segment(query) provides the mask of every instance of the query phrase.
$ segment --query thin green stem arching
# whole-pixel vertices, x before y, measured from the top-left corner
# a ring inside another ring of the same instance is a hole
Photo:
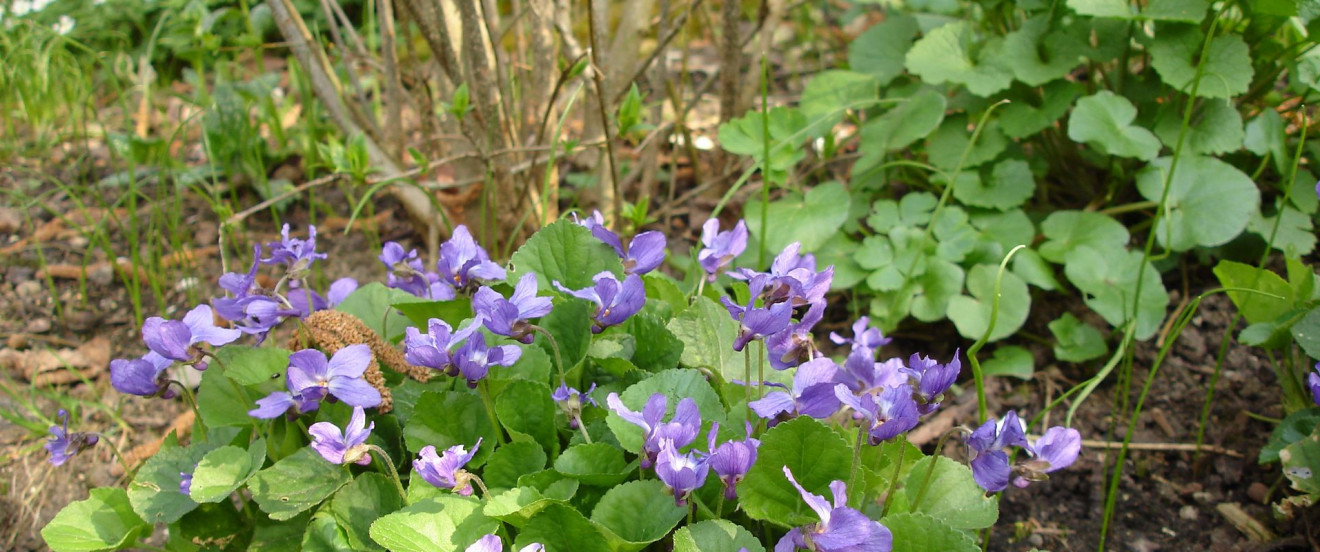
[[[942,435],[930,457],[931,465],[928,469],[921,486],[911,504],[910,511],[918,511],[929,485],[939,459],[942,455],[943,447],[950,436],[968,431],[961,427],[956,427],[947,431]],[[888,500],[885,508],[887,513]]]
[[[502,445],[506,442],[503,429],[496,412],[489,390],[488,379],[482,379],[479,383],[478,389],[484,406],[496,434],[497,441]]]
[[[869,433],[865,427],[858,426],[854,449],[848,484],[848,489],[855,489],[856,479],[860,467],[861,459],[861,452],[866,437]]]
[[[1150,259],[1159,226],[1158,221],[1167,209],[1171,186],[1189,130],[1195,102],[1188,101],[1184,111],[1178,136],[1164,181],[1158,208],[1152,218],[1137,273],[1132,308],[1132,317],[1130,331],[1135,331],[1138,315],[1145,271]],[[1117,483],[1123,468],[1122,463],[1133,430],[1131,428],[1124,439],[1124,445],[1114,466],[1100,533],[1097,550],[1104,552],[1105,542],[1116,501]],[[1227,7],[1227,3],[1212,19],[1204,40],[1189,94],[1190,99],[1197,97],[1210,47],[1220,20],[1219,14]],[[1139,411],[1146,392],[1149,388],[1157,372],[1158,364],[1151,369],[1140,398],[1135,406]],[[1131,372],[1134,351],[1129,347],[1126,351],[1123,364],[1125,372]],[[1119,392],[1126,396],[1129,391],[1130,377],[1127,384]],[[1130,416],[1132,425],[1136,423],[1136,416]],[[1172,341],[1166,340],[1166,345]]]
[[[768,234],[767,229],[770,180],[770,149],[768,90],[769,73],[766,55],[763,47],[761,54],[761,112],[763,153],[762,166],[762,183],[760,213],[761,228],[763,235],[758,241],[757,267],[764,267],[767,250],[767,241],[764,236]]]
[[[388,470],[385,470],[395,484],[404,506],[409,504],[408,494],[402,483],[396,466],[386,451],[376,445],[367,445],[368,453],[375,452],[381,459]]]
[[[1007,269],[1007,264],[1015,254],[1026,246],[1020,244],[1009,251],[1002,260],[996,276],[990,318],[984,333],[967,351],[969,363],[972,367],[978,402],[978,424],[984,423],[987,415],[987,403],[982,370],[976,356],[979,351],[988,341],[995,327],[1000,304],[1002,280],[1003,276]]]
[[[530,325],[531,329],[536,333],[538,333],[545,337],[550,344],[555,358],[556,365],[561,382],[566,384],[566,376],[560,351],[557,341],[551,333],[543,327],[536,325]]]

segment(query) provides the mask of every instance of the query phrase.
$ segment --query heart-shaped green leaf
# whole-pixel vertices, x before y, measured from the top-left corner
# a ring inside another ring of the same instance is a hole
[[[1167,194],[1167,211],[1157,222],[1156,237],[1159,243],[1175,251],[1184,251],[1197,246],[1214,246],[1226,243],[1240,234],[1260,205],[1260,193],[1250,177],[1231,165],[1210,157],[1187,155],[1179,160]],[[1137,174],[1137,188],[1144,197],[1152,201],[1160,201],[1167,175],[1173,158],[1163,157],[1153,162]]]
[[[1201,60],[1203,73],[1196,89],[1197,96],[1211,98],[1231,98],[1247,92],[1254,73],[1248,46],[1239,34],[1230,34],[1214,37],[1205,56],[1201,56],[1204,38],[1198,26],[1175,24],[1161,24],[1156,26],[1156,37],[1150,47],[1151,65],[1166,84],[1185,93],[1192,93],[1192,85],[1197,73],[1196,60]]]
[[[1008,87],[1012,80],[1012,73],[995,58],[985,52],[997,51],[994,38],[981,45],[974,26],[969,21],[959,21],[943,25],[930,31],[913,45],[906,55],[906,67],[910,73],[920,76],[926,83],[937,84],[948,82],[965,85],[970,92],[979,96],[986,97]],[[983,54],[976,55],[972,52],[979,49]]]
[[[1161,145],[1155,135],[1148,130],[1133,124],[1138,112],[1128,99],[1108,91],[1102,91],[1094,95],[1078,100],[1068,123],[1068,137],[1073,140],[1086,143],[1102,152],[1110,155],[1150,160],[1158,155]]]

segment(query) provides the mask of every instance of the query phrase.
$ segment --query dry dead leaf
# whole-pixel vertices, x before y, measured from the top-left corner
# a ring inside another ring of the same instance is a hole
[[[103,336],[92,339],[76,348],[66,348],[57,350],[43,349],[20,351],[8,348],[0,350],[0,369],[7,370],[38,386],[67,384],[95,377],[107,368],[110,360],[110,340]]]

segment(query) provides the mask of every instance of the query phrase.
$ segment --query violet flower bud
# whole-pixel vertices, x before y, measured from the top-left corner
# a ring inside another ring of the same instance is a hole
[[[55,466],[60,466],[83,450],[92,446],[99,442],[99,436],[93,433],[75,432],[69,432],[68,425],[69,414],[65,409],[59,409],[57,416],[62,425],[51,426],[49,430],[50,436],[44,447],[50,454],[49,462]]]
[[[414,470],[427,482],[439,488],[451,489],[459,495],[467,496],[473,493],[471,483],[473,476],[462,468],[474,457],[482,441],[479,437],[470,451],[460,444],[446,449],[443,455],[437,455],[435,446],[429,445],[419,451],[419,457],[413,461]]]
[[[704,223],[701,241],[705,247],[699,252],[697,259],[699,263],[708,275],[708,281],[714,282],[719,273],[730,265],[733,259],[745,251],[748,239],[748,232],[745,221],[740,220],[731,231],[719,232],[720,225],[718,219],[711,218]]]

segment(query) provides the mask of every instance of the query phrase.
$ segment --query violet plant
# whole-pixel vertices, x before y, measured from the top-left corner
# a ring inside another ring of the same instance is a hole
[[[1082,439],[1075,430],[1053,427],[1034,439],[1013,412],[975,428],[950,431],[969,464],[941,455],[928,456],[907,442],[906,435],[949,401],[955,382],[965,380],[958,351],[946,361],[922,355],[888,358],[880,353],[889,340],[861,317],[850,335],[816,339],[834,272],[794,244],[779,253],[766,273],[731,263],[746,246],[745,224],[723,233],[708,222],[687,288],[656,268],[664,254],[664,235],[645,233],[626,241],[592,217],[579,224],[562,220],[544,229],[512,257],[512,272],[494,262],[462,226],[442,245],[435,271],[400,244],[387,243],[379,256],[387,270],[376,283],[335,282],[322,299],[308,267],[329,260],[317,252],[314,232],[257,247],[250,270],[219,277],[223,296],[192,308],[181,322],[155,319],[143,329],[143,357],[113,361],[110,378],[117,390],[151,402],[196,397],[197,430],[131,469],[128,487],[95,489],[91,499],[68,506],[42,532],[54,550],[133,548],[164,526],[175,535],[251,548],[325,547],[401,550],[678,550],[818,551],[977,550],[973,532],[992,526],[999,510],[993,494],[1045,478],[1076,460]],[[69,431],[66,423],[52,427],[47,449],[56,464],[99,442],[97,436]],[[206,368],[195,386],[170,371]],[[257,284],[264,269],[279,283],[268,289]],[[235,523],[209,523],[221,514]]]

